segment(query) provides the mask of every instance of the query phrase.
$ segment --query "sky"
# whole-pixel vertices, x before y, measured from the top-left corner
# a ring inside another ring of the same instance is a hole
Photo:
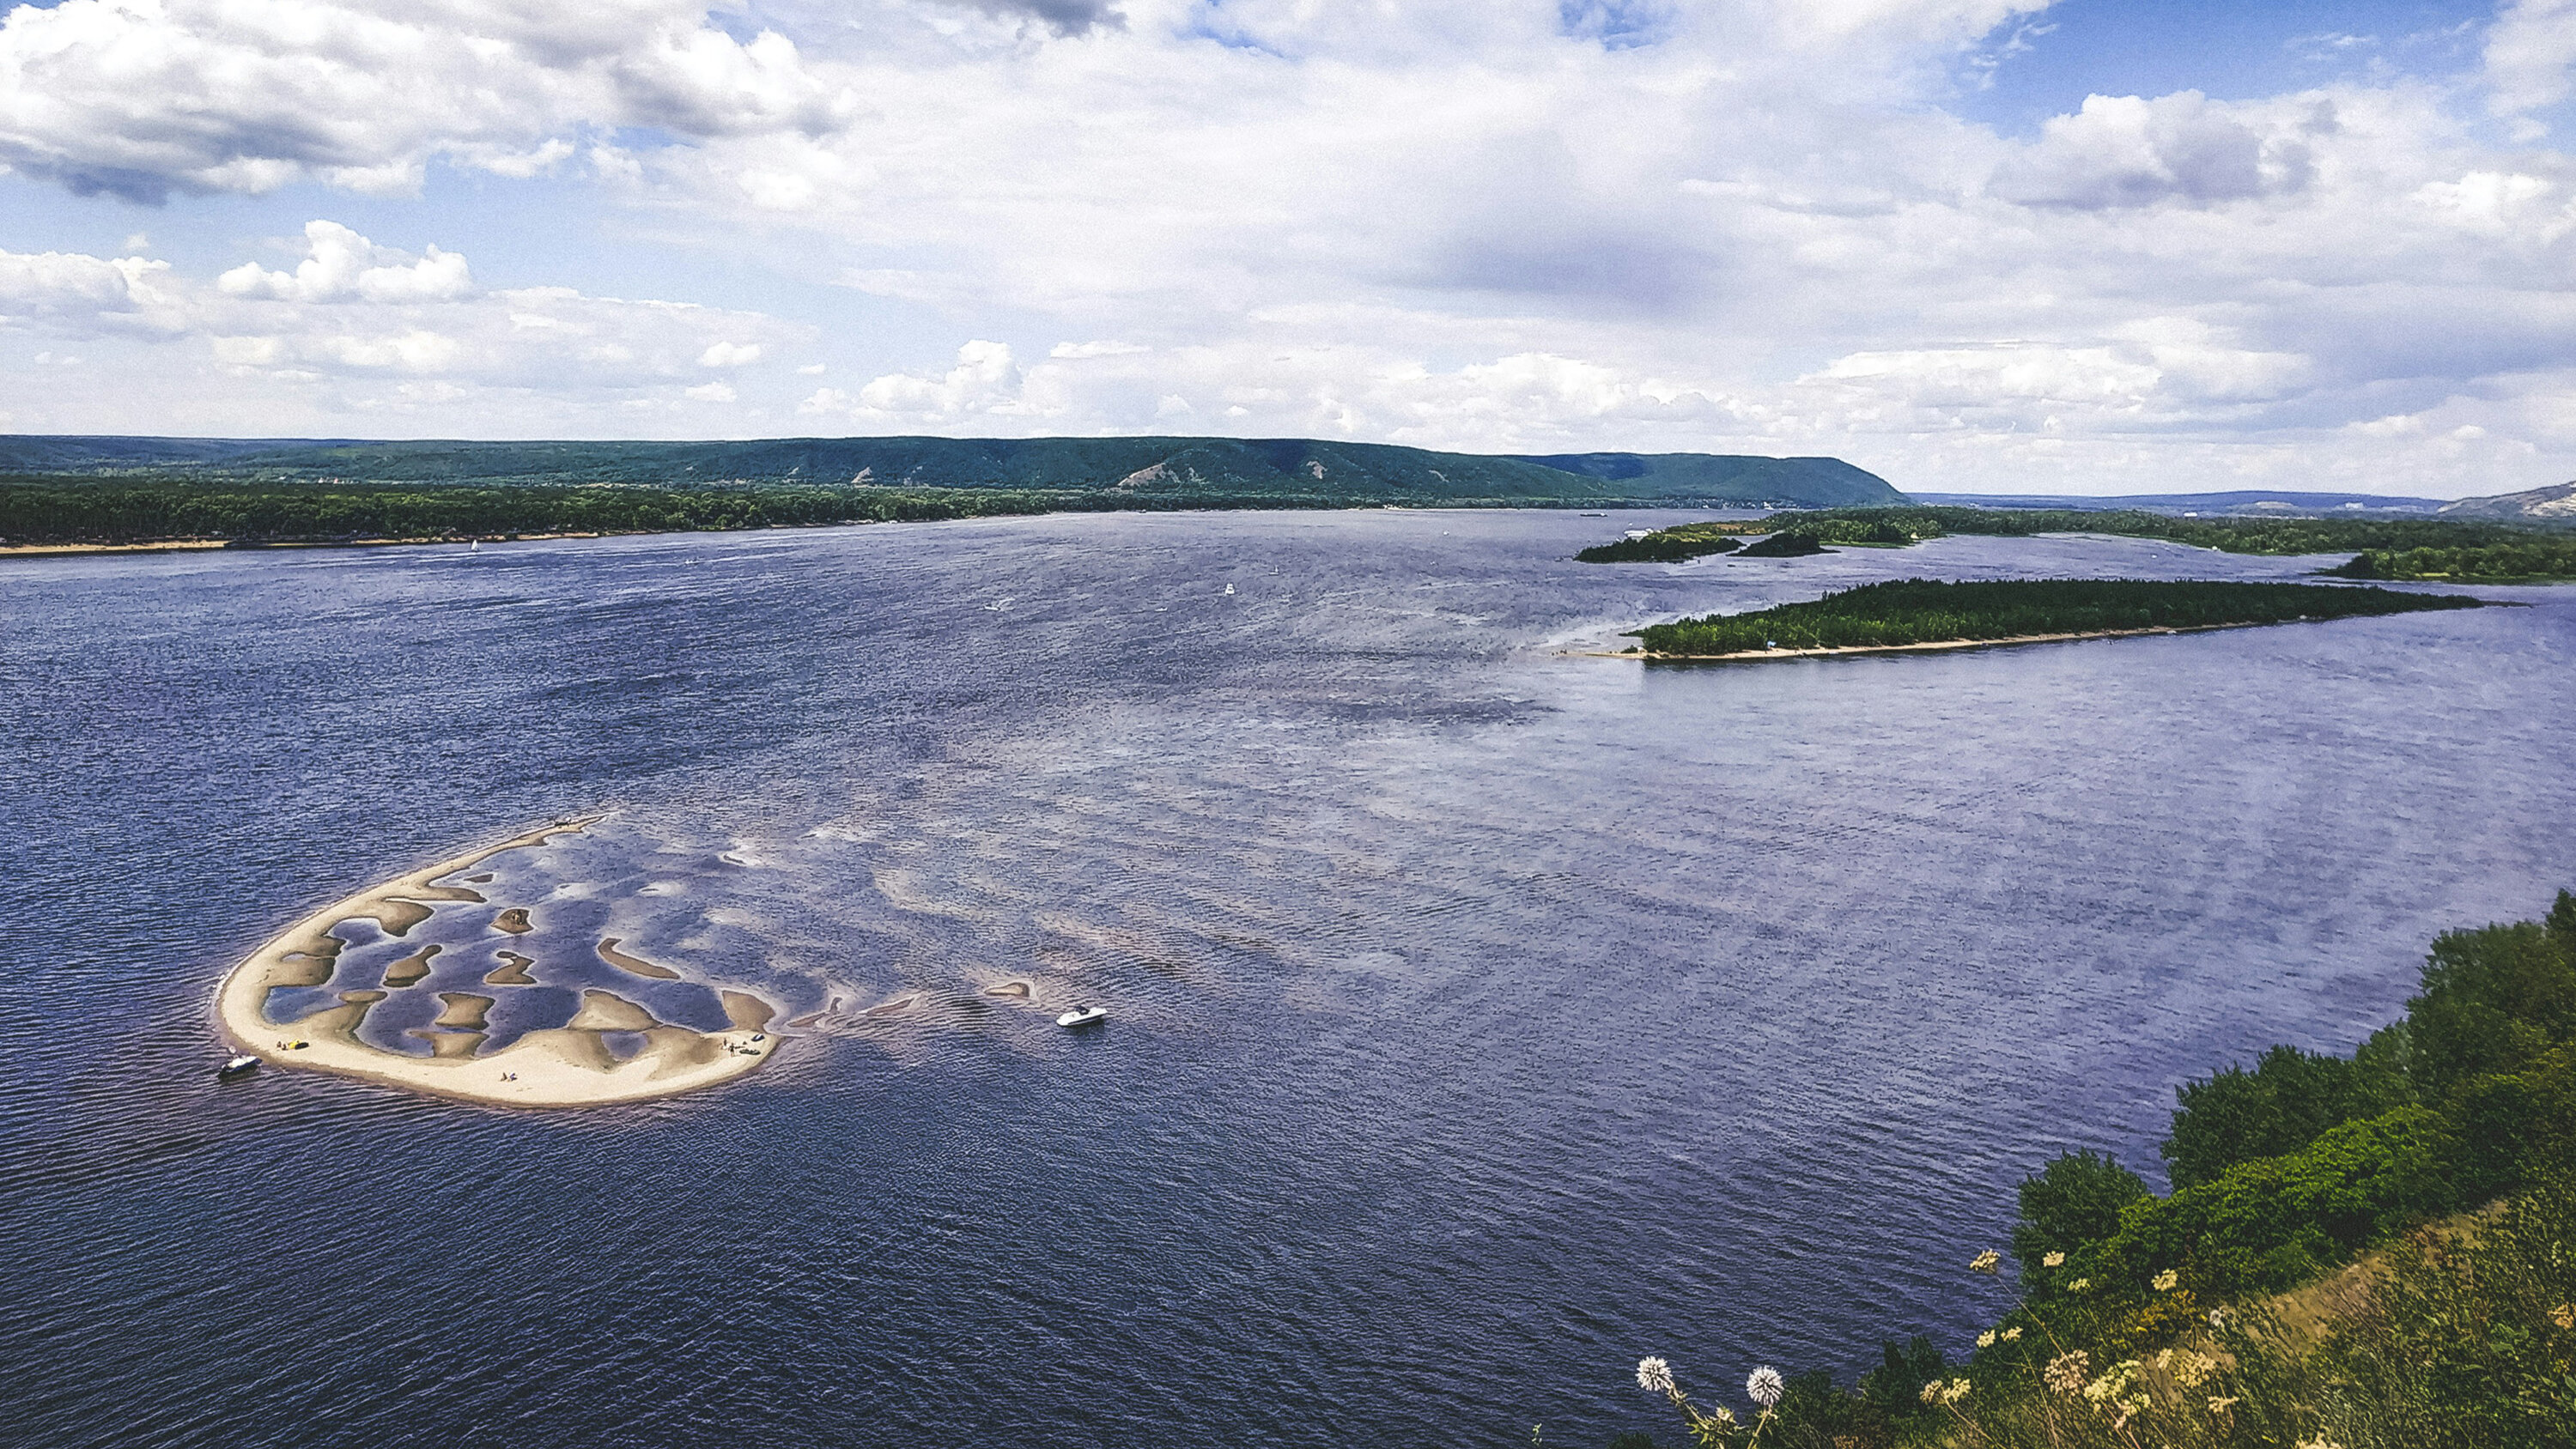
[[[2197,0],[765,0],[708,8],[689,0],[61,0],[0,18],[0,431],[234,436],[687,438],[878,434],[1311,436],[1484,452],[1707,451],[1841,456],[1912,490],[2097,494],[2277,487],[2455,498],[2576,479],[2576,0],[2201,3]]]

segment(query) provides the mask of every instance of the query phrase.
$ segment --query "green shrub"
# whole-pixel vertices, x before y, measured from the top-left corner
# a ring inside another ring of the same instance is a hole
[[[2202,1294],[2286,1288],[2317,1267],[2337,1263],[2403,1225],[2460,1206],[2460,1190],[2442,1171],[2452,1156],[2447,1128],[2439,1113],[2410,1105],[2380,1116],[2337,1125],[2297,1152],[2234,1165],[2213,1181],[2178,1190],[2167,1198],[2141,1198],[2122,1209],[2118,1231],[2082,1258],[2106,1293],[2140,1292],[2158,1272],[2175,1268]]]
[[[2436,940],[2422,979],[2422,993],[2408,1002],[2414,1057],[2412,1072],[2418,1092],[2427,1100],[2439,1099],[2477,1075],[2518,1073],[2553,1046],[2576,1037],[2576,931],[2563,924],[2576,919],[2568,893],[2562,891],[2547,923],[2527,922],[2447,933]]]
[[[1893,1339],[1883,1342],[1883,1363],[1862,1376],[1858,1386],[1859,1407],[1871,1417],[1881,1421],[1899,1421],[1919,1416],[1924,1408],[1919,1396],[1924,1384],[1945,1375],[1948,1367],[1945,1357],[1928,1336],[1916,1335],[1901,1347]]]
[[[2146,1182],[2108,1156],[2082,1151],[2061,1155],[2019,1186],[2019,1220],[2012,1234],[2012,1248],[2026,1275],[2039,1273],[2043,1256],[2053,1252],[2070,1252],[2111,1237],[2121,1226],[2123,1208],[2149,1195]]]
[[[2179,1087],[2171,1134],[2160,1149],[2177,1189],[2211,1181],[2233,1165],[2299,1150],[2339,1123],[2386,1112],[2411,1100],[2402,1067],[2390,1063],[2394,1050],[2366,1051],[2353,1058],[2310,1053],[2283,1044],[2265,1051],[2252,1071],[2232,1067]]]

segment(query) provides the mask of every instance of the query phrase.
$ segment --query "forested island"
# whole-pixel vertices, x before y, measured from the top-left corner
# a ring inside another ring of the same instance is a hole
[[[2576,578],[2576,534],[2538,524],[2426,518],[2252,517],[2185,517],[2142,510],[2101,511],[1908,506],[1828,509],[1686,525],[1584,549],[1575,556],[1582,562],[1679,562],[1704,555],[1733,552],[1749,534],[1803,540],[1794,550],[1758,555],[1784,558],[1839,547],[1901,547],[1947,535],[2025,537],[2051,533],[2088,533],[2163,540],[2232,553],[2279,556],[2349,552],[2357,557],[2332,572],[2348,577],[2379,580],[2450,579],[2466,582],[2539,582]]]
[[[1712,615],[1649,626],[1636,632],[1642,654],[1665,658],[1712,658],[1894,649],[2107,636],[2481,607],[2484,601],[2463,596],[2409,593],[2355,586],[2261,582],[2087,580],[1936,581],[1898,580],[1865,585],[1815,599],[1736,615]]]
[[[2434,942],[2405,1016],[2342,1057],[2283,1047],[2181,1086],[2163,1155],[2172,1189],[2164,1196],[2111,1158],[2083,1151],[2059,1156],[2022,1183],[2010,1244],[1957,1255],[1960,1274],[2017,1272],[2018,1301],[1958,1359],[1925,1336],[1887,1339],[1879,1366],[1845,1389],[1827,1372],[1755,1378],[1756,1408],[1718,1420],[1719,1403],[1688,1396],[1695,1375],[1652,1357],[1639,1365],[1640,1384],[1671,1399],[1699,1444],[1807,1449],[2138,1449],[2149,1444],[2194,1449],[2491,1449],[2576,1443],[2576,1044],[2576,897],[2562,891],[2544,920],[2449,932]],[[1650,1449],[1655,1436],[1632,1432],[1612,1449]]]
[[[2368,549],[2328,573],[2349,578],[2369,580],[2440,580],[2501,584],[2576,581],[2576,534],[2526,535],[2487,543],[2430,543],[2418,546]]]

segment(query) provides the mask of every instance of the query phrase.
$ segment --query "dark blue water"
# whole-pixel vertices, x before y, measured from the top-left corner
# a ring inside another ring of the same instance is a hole
[[[2289,577],[2312,565],[2113,540],[1962,540],[1800,561],[1598,568],[1565,557],[1639,517],[1381,513],[1086,517],[512,546],[16,563],[0,571],[0,1260],[1,1437],[43,1445],[1366,1444],[1590,1444],[1661,1420],[1629,1375],[1645,1352],[1716,1388],[1757,1364],[1856,1366],[1886,1332],[1966,1336],[1993,1304],[1963,1261],[2004,1234],[2017,1178],[2072,1145],[2150,1166],[2174,1082],[2277,1040],[2340,1049],[2398,1013],[2433,932],[2533,912],[2575,876],[2576,595],[2497,589],[2535,607],[1947,655],[1675,670],[1565,654],[1648,619],[1895,574]],[[754,1077],[701,1095],[575,1114],[497,1111],[276,1069],[218,1088],[208,997],[227,967],[289,921],[358,887],[562,812],[616,810],[588,839],[506,865],[501,886],[587,932],[612,922],[661,959],[825,1016]],[[1047,1018],[1075,997],[1113,1009],[1098,1035],[1061,1033]],[[1012,978],[1038,983],[1035,1005],[980,994]]]

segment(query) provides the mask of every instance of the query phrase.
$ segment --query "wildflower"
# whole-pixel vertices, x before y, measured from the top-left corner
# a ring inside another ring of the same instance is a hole
[[[1951,1381],[1941,1389],[1940,1400],[1944,1406],[1954,1405],[1969,1396],[1972,1388],[1971,1382],[1965,1378],[1958,1378]]]
[[[2066,1259],[2066,1254],[2061,1251],[2052,1251],[2043,1255],[2041,1262],[2044,1268],[2056,1268],[2062,1266]]]
[[[1979,1253],[1970,1263],[1972,1271],[1985,1274],[1994,1274],[1999,1271],[2000,1255],[1996,1250],[1989,1249]]]
[[[2168,1369],[2174,1357],[2174,1352],[2170,1347],[2159,1351],[2155,1360],[2156,1367],[2160,1370]]]
[[[2322,1434],[2313,1440],[2303,1439],[2297,1442],[2295,1449],[2345,1449],[2342,1445],[2327,1438]]]
[[[2043,1377],[2048,1386],[2058,1393],[2071,1395],[2080,1391],[2089,1377],[2089,1356],[2084,1350],[2074,1350],[2051,1359],[2043,1371]]]
[[[2070,1291],[2077,1292],[2088,1291],[2091,1285],[2089,1278],[2078,1278],[2069,1282],[2067,1286]]]
[[[1939,1401],[1944,1388],[1943,1381],[1936,1379],[1925,1383],[1919,1393],[1919,1401],[1926,1405],[1931,1405]]]
[[[2228,1413],[2239,1400],[2236,1396],[2214,1396],[2208,1399],[2209,1412],[2216,1416]]]
[[[1992,1347],[1996,1341],[1997,1335],[1992,1329],[1979,1334],[1975,1342],[1978,1348],[1983,1349]]]
[[[2576,1305],[2563,1303],[2550,1310],[2549,1317],[2560,1329],[2576,1329]]]
[[[1764,1364],[1750,1374],[1746,1382],[1746,1393],[1757,1405],[1767,1411],[1779,1403],[1784,1391],[1784,1381],[1778,1369]]]
[[[2227,1309],[2222,1306],[2209,1310],[2208,1321],[2212,1330],[2221,1330],[2225,1329],[2229,1321],[2230,1316]]]
[[[1999,1336],[2002,1342],[2015,1342],[2022,1336],[2023,1329],[2017,1325],[2003,1330]]]
[[[2179,1285],[2178,1273],[2174,1270],[2168,1269],[2156,1275],[2150,1284],[2157,1292],[2173,1292]]]
[[[2124,1360],[2115,1364],[2099,1377],[2084,1385],[2082,1391],[2086,1398],[2100,1408],[2118,1410],[2120,1422],[2124,1423],[2127,1417],[2143,1408],[2143,1401],[2126,1399],[2142,1366],[2137,1360]]]
[[[1676,1383],[1667,1361],[1660,1357],[1649,1356],[1641,1359],[1637,1367],[1637,1379],[1640,1387],[1648,1391],[1669,1394],[1676,1392]]]
[[[1722,1404],[1714,1407],[1708,1416],[1720,1425],[1733,1425],[1736,1421],[1733,1411]]]
[[[2182,1350],[2174,1356],[2171,1372],[2176,1382],[2186,1389],[2197,1387],[2211,1377],[2219,1366],[2215,1358],[2190,1350]]]

